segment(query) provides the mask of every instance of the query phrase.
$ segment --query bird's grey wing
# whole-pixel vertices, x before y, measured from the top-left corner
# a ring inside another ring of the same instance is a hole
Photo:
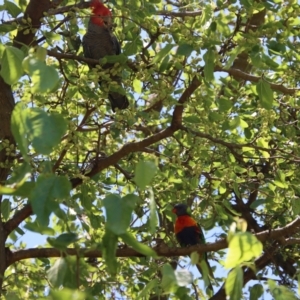
[[[91,56],[91,52],[89,47],[89,43],[88,43],[86,35],[84,35],[83,38],[82,42],[83,50],[84,57],[88,58],[92,58]]]
[[[121,49],[120,44],[118,40],[115,35],[112,35],[112,39],[113,45],[115,51],[115,55],[119,55],[121,53]]]

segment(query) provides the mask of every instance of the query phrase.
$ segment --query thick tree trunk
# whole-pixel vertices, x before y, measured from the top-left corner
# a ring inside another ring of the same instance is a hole
[[[7,154],[7,150],[6,150],[9,145],[14,144],[14,139],[11,131],[10,122],[13,109],[15,104],[14,99],[12,92],[11,87],[5,83],[1,76],[0,78],[0,137],[0,185],[4,184],[10,172],[10,163],[13,157]],[[1,213],[1,205],[0,207],[0,258],[1,256],[0,265],[0,288],[2,287],[4,275],[7,265],[6,253],[5,244],[7,236],[3,225]],[[0,195],[0,205],[2,200],[2,195]],[[0,289],[0,296],[2,294]]]
[[[7,150],[10,145],[16,145],[11,130],[11,117],[15,104],[15,102],[11,87],[5,83],[2,77],[0,77],[0,155],[0,185],[4,185],[10,173],[11,166],[10,165],[13,158]],[[24,44],[29,46],[34,44],[36,29],[40,28],[42,19],[44,15],[44,12],[48,11],[51,6],[50,0],[45,1],[35,0],[31,0],[26,9],[24,16],[25,19],[30,18],[32,23],[22,28],[17,34],[16,38],[14,40],[14,47],[21,48]],[[1,294],[5,271],[8,265],[7,263],[8,259],[5,245],[8,233],[2,220],[2,215],[0,214],[0,258],[1,256],[0,265],[0,296]],[[0,205],[3,197],[0,194]],[[29,34],[24,30],[30,29]],[[0,212],[1,214],[1,205],[0,207]]]
[[[3,184],[7,178],[10,158],[6,154],[6,149],[10,144],[14,144],[14,140],[11,131],[10,125],[11,115],[15,104],[12,92],[11,87],[5,83],[1,76],[0,78],[0,108],[1,106],[0,113],[0,150],[4,145],[4,147],[0,152],[0,185],[4,185]]]

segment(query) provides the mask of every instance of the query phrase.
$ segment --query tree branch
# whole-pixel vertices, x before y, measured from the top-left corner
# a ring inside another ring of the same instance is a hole
[[[262,76],[254,76],[246,73],[240,70],[231,68],[229,69],[224,69],[218,66],[215,66],[214,70],[217,71],[221,72],[225,72],[232,76],[236,79],[241,79],[247,81],[253,82],[257,82],[263,78]],[[288,88],[284,86],[281,84],[274,84],[264,79],[265,81],[269,83],[270,87],[274,90],[282,92],[284,94],[290,95],[294,95],[295,93],[300,91],[300,89],[294,89]]]
[[[28,25],[23,27],[22,26],[22,30],[18,31],[17,35],[14,40],[14,46],[16,47],[20,47],[25,44],[26,46],[32,45],[35,37],[36,31],[41,25],[41,21],[44,16],[44,13],[50,9],[51,5],[51,4],[49,0],[42,1],[38,0],[31,0],[26,8],[24,16],[22,19],[24,19],[28,21]],[[31,19],[31,23],[29,23],[28,19]]]
[[[23,208],[16,212],[14,216],[4,224],[4,228],[6,235],[6,237],[14,230],[18,227],[21,222],[22,222],[32,214],[32,208],[30,204],[26,204]]]
[[[224,239],[223,239],[214,243],[208,243],[204,245],[197,245],[184,248],[169,248],[166,244],[161,244],[153,248],[157,255],[158,256],[170,257],[175,256],[184,256],[196,251],[199,253],[222,250],[228,247],[228,242]],[[30,258],[53,257],[60,257],[62,252],[59,250],[52,248],[34,248],[32,249],[20,250],[13,252],[7,249],[9,257],[9,265],[17,261]],[[300,216],[284,227],[275,229],[271,231],[267,230],[254,235],[259,240],[262,242],[271,239],[281,238],[283,236],[287,237],[299,231],[300,225]],[[69,248],[64,252],[69,255],[76,255],[93,258],[102,256],[102,251],[85,249],[73,249]],[[117,257],[142,257],[143,255],[131,248],[120,248],[122,249],[117,249],[116,254]]]

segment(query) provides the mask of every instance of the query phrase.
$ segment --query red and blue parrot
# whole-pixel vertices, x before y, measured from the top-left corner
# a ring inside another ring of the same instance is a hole
[[[176,214],[177,216],[174,227],[175,236],[181,247],[186,247],[199,244],[206,244],[205,238],[203,232],[201,228],[188,212],[188,206],[185,204],[176,204],[173,208],[172,212]],[[202,275],[204,279],[206,278],[205,282],[208,288],[213,291],[211,283],[207,275],[205,275],[203,271],[201,266],[197,263],[197,268]],[[207,266],[208,272],[210,277],[214,279],[213,273],[207,259],[207,253],[203,253],[205,254],[200,254],[200,258],[204,260]]]

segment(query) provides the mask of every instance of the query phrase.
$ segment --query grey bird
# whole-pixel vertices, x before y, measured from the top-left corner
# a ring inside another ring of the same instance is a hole
[[[103,58],[108,55],[119,55],[121,51],[120,45],[116,37],[112,31],[113,24],[112,23],[112,15],[109,9],[105,6],[98,0],[93,0],[90,5],[92,9],[92,14],[89,21],[88,25],[88,29],[86,33],[83,38],[83,43],[84,57],[93,59],[98,60]],[[108,97],[110,101],[112,110],[115,112],[115,108],[126,109],[129,105],[128,98],[124,95],[118,92],[113,91],[109,91]],[[121,75],[111,75],[111,80],[117,82],[121,86]],[[113,65],[108,63],[103,66],[104,69],[109,69],[113,67]],[[104,84],[106,83],[99,78],[99,84]],[[96,64],[89,64],[90,69],[91,68],[95,67]]]

